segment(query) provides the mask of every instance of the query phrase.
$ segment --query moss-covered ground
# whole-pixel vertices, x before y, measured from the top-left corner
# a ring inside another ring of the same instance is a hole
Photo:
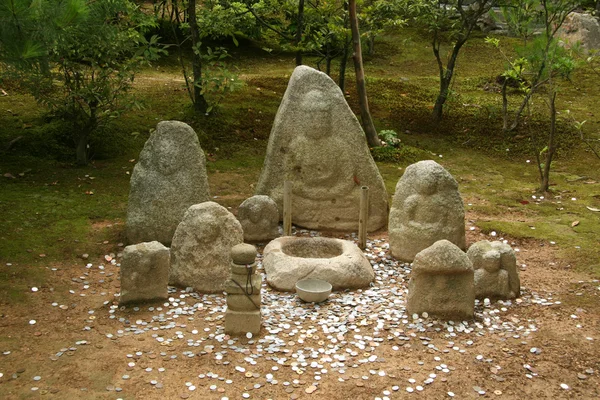
[[[251,194],[261,168],[271,124],[293,68],[292,55],[284,53],[266,53],[248,42],[232,50],[231,68],[237,71],[244,82],[242,89],[229,95],[210,116],[195,116],[191,110],[177,61],[173,56],[141,72],[136,80],[134,94],[144,105],[143,109],[128,112],[94,138],[95,159],[88,167],[75,167],[72,162],[71,140],[63,125],[48,118],[44,109],[16,87],[7,87],[8,96],[0,97],[0,141],[3,145],[20,136],[11,150],[0,155],[0,214],[2,222],[0,237],[0,298],[17,300],[24,286],[43,283],[47,264],[72,261],[83,254],[98,255],[105,251],[104,241],[122,243],[130,173],[143,144],[158,121],[169,119],[185,120],[196,129],[207,156],[212,195],[225,206],[234,207]],[[565,83],[559,97],[561,149],[553,166],[551,193],[536,193],[539,179],[535,162],[536,140],[543,140],[548,125],[543,101],[534,104],[534,118],[517,133],[506,134],[501,131],[501,99],[494,81],[503,70],[503,62],[497,50],[485,44],[482,36],[471,39],[461,55],[444,121],[435,127],[428,118],[437,90],[437,70],[426,40],[410,29],[379,38],[375,55],[367,58],[365,63],[371,109],[378,129],[395,129],[402,141],[402,151],[390,162],[378,162],[390,195],[405,166],[420,159],[433,158],[447,168],[457,179],[468,210],[477,216],[477,226],[486,231],[494,231],[517,238],[533,238],[552,242],[575,267],[600,275],[600,213],[592,210],[600,208],[599,161],[582,146],[572,125],[572,120],[586,120],[586,132],[598,139],[599,119],[594,114],[600,95],[596,87],[596,76],[585,66],[579,69],[572,81]],[[352,68],[347,75],[347,99],[356,113],[358,108]],[[511,39],[505,38],[501,43],[510,55]],[[512,106],[517,104],[518,96],[514,94],[509,98]]]

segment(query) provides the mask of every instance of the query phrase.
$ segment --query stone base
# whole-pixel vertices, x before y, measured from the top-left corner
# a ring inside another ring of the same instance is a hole
[[[226,298],[228,310],[232,311],[243,312],[252,312],[257,311],[256,306],[260,307],[261,303],[261,299],[260,288],[258,288],[253,295],[248,296],[244,294],[228,294]]]
[[[258,334],[261,326],[261,315],[260,311],[242,312],[227,309],[225,316],[225,333],[235,335],[240,334],[244,334],[249,332],[253,334]]]

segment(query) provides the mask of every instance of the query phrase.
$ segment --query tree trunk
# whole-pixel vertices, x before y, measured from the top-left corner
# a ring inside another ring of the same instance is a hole
[[[298,9],[297,23],[295,39],[295,45],[298,47],[302,39],[303,26],[304,22],[304,8],[305,0],[299,0]],[[302,65],[302,52],[299,48],[296,52],[296,66]]]
[[[434,53],[436,57],[440,71],[440,91],[435,103],[432,114],[432,118],[435,123],[439,123],[442,119],[443,115],[443,107],[448,97],[450,85],[452,81],[454,71],[459,52],[466,40],[458,40],[454,46],[452,53],[445,69],[444,69],[439,52],[439,48],[436,48],[434,43]]]
[[[200,55],[193,51],[192,54],[192,66],[194,81],[193,89],[194,97],[193,101],[194,109],[197,113],[207,113],[208,105],[202,93],[202,67]],[[196,15],[196,0],[189,0],[188,11],[188,20],[190,28],[193,49],[196,49],[200,41]]]
[[[345,33],[344,40],[344,47],[341,62],[340,60],[339,79],[338,84],[343,94],[345,94],[345,80],[346,70],[349,52],[349,47],[351,43],[348,37]],[[344,10],[344,28],[348,28],[348,20],[347,15],[348,7],[348,3],[349,2],[345,1],[343,6]]]
[[[367,54],[371,57],[374,53],[375,40],[375,36],[374,35],[370,35],[368,38],[367,42],[368,44],[368,50]]]
[[[346,45],[343,52],[342,58],[340,62],[339,77],[339,82],[338,84],[342,92],[345,93],[345,80],[346,70],[348,58],[348,47],[349,47],[346,43]]]
[[[508,127],[508,104],[507,93],[508,77],[505,77],[505,79],[503,83],[501,92],[502,94],[502,100],[503,104],[502,106],[503,126],[503,130],[505,133]]]
[[[556,105],[555,103],[557,94],[555,91],[550,97],[549,105],[550,113],[550,117],[551,121],[550,130],[548,141],[547,151],[544,158],[544,165],[541,171],[541,179],[540,192],[548,192],[550,182],[549,178],[551,167],[551,163],[556,150]]]
[[[89,137],[88,132],[80,132],[78,139],[76,150],[76,161],[77,165],[84,166],[88,164],[88,141]]]
[[[357,88],[361,118],[369,147],[376,147],[381,146],[369,109],[363,66],[361,45],[356,6],[356,0],[349,0],[349,15],[352,34],[353,45],[354,51],[353,58],[356,76]]]

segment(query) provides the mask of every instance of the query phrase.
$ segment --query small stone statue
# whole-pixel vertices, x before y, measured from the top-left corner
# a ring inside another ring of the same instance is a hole
[[[238,209],[238,213],[237,217],[242,226],[244,234],[244,241],[249,242],[254,242],[269,241],[279,236],[279,213],[276,202],[269,197],[264,195],[255,195],[245,200]]]
[[[473,264],[474,271],[475,291],[476,298],[481,299],[487,298],[494,299],[513,299],[519,296],[520,292],[520,280],[516,264],[516,257],[512,248],[507,244],[497,241],[492,242],[486,241],[481,241],[472,245],[466,253]]]
[[[227,308],[225,316],[225,332],[229,334],[234,334],[250,333],[255,334],[259,333],[261,324],[261,313],[260,309],[261,301],[261,276],[255,274],[256,268],[256,257],[257,251],[254,246],[247,244],[241,244],[234,246],[231,250],[231,256],[232,260],[231,269],[231,278],[225,282],[224,289],[227,294]]]
[[[442,239],[450,241],[462,250],[466,248],[463,202],[458,191],[458,184],[451,174],[435,161],[428,160],[418,162],[407,167],[404,174],[398,182],[396,188],[389,217],[389,227],[390,249],[394,257],[405,262],[412,262],[417,254]]]
[[[467,320],[473,318],[475,297],[474,288],[474,277],[472,263],[463,251],[448,240],[440,240],[416,255],[413,264],[412,274],[408,285],[407,310],[409,314],[421,314],[425,312],[432,316],[448,320]]]

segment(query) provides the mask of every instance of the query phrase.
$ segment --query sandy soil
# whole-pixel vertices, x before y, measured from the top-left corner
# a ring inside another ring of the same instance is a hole
[[[88,260],[72,265],[49,265],[49,284],[29,293],[29,306],[7,307],[5,303],[0,310],[0,399],[54,398],[59,399],[244,399],[298,399],[475,398],[600,398],[599,302],[600,283],[574,271],[567,261],[558,259],[550,243],[484,236],[477,228],[467,234],[470,243],[484,239],[506,239],[516,250],[521,271],[522,297],[512,302],[477,304],[475,321],[447,323],[405,315],[405,291],[411,267],[397,263],[388,256],[385,232],[374,237],[368,252],[376,267],[377,279],[371,289],[333,293],[328,301],[319,305],[305,304],[292,294],[275,292],[263,286],[263,330],[256,338],[230,338],[223,333],[225,301],[224,295],[200,295],[174,290],[169,301],[132,308],[118,307],[119,279],[119,246],[107,243],[107,257],[102,260]]]

